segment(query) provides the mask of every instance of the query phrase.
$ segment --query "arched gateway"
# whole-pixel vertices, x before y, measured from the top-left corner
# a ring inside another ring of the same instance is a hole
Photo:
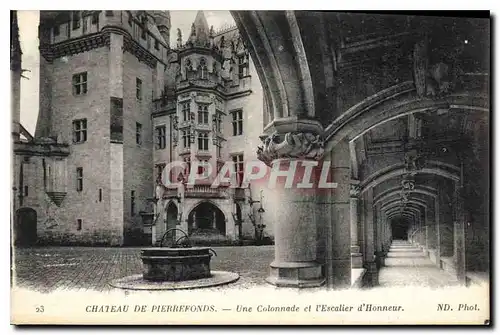
[[[203,201],[192,209],[188,216],[188,229],[189,235],[203,234],[204,235],[226,235],[226,219],[223,212],[214,204],[208,201]]]
[[[16,211],[15,225],[14,230],[14,242],[16,246],[30,246],[35,244],[37,240],[37,214],[35,210],[31,208],[21,208]]]

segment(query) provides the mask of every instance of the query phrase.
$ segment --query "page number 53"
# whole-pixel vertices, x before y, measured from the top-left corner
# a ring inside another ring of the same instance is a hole
[[[38,305],[40,306],[35,306],[35,311],[38,313],[43,313],[44,311],[44,306],[42,305]]]

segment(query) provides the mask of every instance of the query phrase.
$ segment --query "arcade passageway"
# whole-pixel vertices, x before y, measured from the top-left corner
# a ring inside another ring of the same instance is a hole
[[[270,166],[330,162],[330,178],[339,185],[332,190],[306,194],[290,189],[280,191],[270,190],[266,198],[267,206],[276,210],[265,218],[273,221],[275,236],[275,258],[270,267],[268,282],[278,286],[306,287],[324,285],[333,288],[347,287],[361,278],[365,285],[397,285],[405,283],[423,285],[466,284],[479,278],[489,278],[489,175],[489,138],[490,18],[441,17],[300,11],[233,11],[233,16],[254,60],[265,94],[265,120],[267,124],[261,137],[263,144],[258,150],[259,158]]]

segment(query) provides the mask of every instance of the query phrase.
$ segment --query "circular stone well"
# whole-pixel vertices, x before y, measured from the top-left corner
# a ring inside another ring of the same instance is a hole
[[[171,248],[157,247],[143,249],[141,252],[141,257],[143,264],[143,274],[134,275],[112,281],[110,285],[117,288],[132,290],[170,290],[202,288],[228,284],[237,281],[240,276],[236,273],[210,270],[210,262],[213,250],[208,247],[175,247]]]
[[[133,275],[113,281],[109,284],[113,287],[130,290],[175,290],[186,289],[207,288],[231,283],[236,281],[239,279],[239,275],[235,273],[223,271],[211,271],[211,276],[203,279],[179,281],[149,281],[144,279],[142,275]]]
[[[169,248],[151,248],[143,249],[141,253],[141,257],[143,264],[143,279],[151,281],[181,281],[198,279],[210,277],[210,260],[212,256],[208,247]]]

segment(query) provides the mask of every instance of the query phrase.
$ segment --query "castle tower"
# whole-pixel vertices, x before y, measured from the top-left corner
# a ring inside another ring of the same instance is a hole
[[[54,239],[56,235],[82,242],[119,245],[132,243],[142,235],[142,221],[139,213],[145,206],[145,201],[153,192],[151,173],[153,145],[150,114],[153,100],[161,96],[164,78],[163,73],[169,48],[151,14],[143,11],[41,11],[39,32],[40,44],[40,109],[36,133],[37,137],[52,137],[71,146],[71,154],[67,157],[64,171],[59,171],[59,181],[67,190],[67,195],[55,212],[61,223],[47,238]]]
[[[263,127],[262,112],[263,101],[262,90],[256,76],[253,84],[249,72],[239,72],[238,67],[248,67],[248,56],[242,46],[237,28],[227,30],[217,37],[209,26],[203,11],[198,11],[185,45],[179,33],[177,49],[172,50],[175,60],[166,72],[165,77],[176,79],[168,81],[167,92],[173,93],[157,103],[153,115],[156,143],[153,157],[157,176],[161,174],[162,169],[172,162],[184,162],[185,170],[177,169],[164,176],[176,183],[179,178],[195,174],[206,177],[197,180],[192,188],[186,187],[179,200],[175,189],[170,190],[158,198],[159,218],[151,243],[158,243],[166,230],[177,226],[192,235],[213,234],[227,239],[238,240],[246,233],[253,236],[253,225],[248,219],[251,209],[247,201],[249,191],[241,188],[228,188],[228,184],[211,187],[223,165],[229,161],[235,168],[235,179],[242,182],[244,159],[252,159],[260,131]],[[246,218],[246,226],[242,226]]]
[[[169,39],[170,41],[170,31],[171,27],[170,14],[168,11],[152,11],[155,22],[158,29],[166,44],[169,46],[170,44]]]
[[[19,124],[20,122],[20,85],[22,70],[22,53],[19,38],[19,28],[18,24],[17,11],[11,11],[10,17],[11,21],[11,30],[10,53],[11,65],[10,63],[11,77],[11,99],[12,137],[14,141],[19,140],[20,128]]]

